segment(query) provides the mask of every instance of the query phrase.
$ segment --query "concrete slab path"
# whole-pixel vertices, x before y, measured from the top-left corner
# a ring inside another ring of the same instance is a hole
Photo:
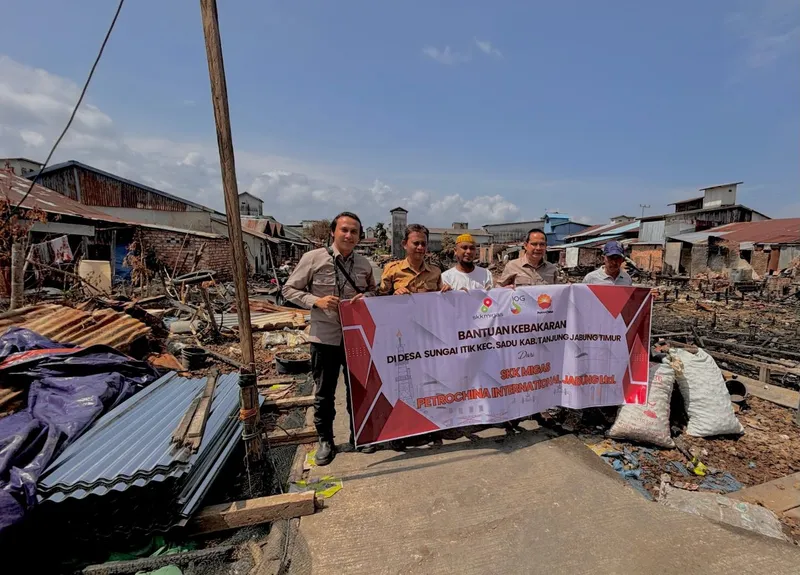
[[[321,512],[301,519],[289,571],[291,575],[387,574],[592,574],[754,574],[787,575],[800,573],[800,550],[795,546],[732,528],[647,501],[625,483],[604,462],[573,436],[554,438],[543,430],[533,430],[508,438],[498,429],[480,434],[496,435],[472,442],[465,439],[438,447],[409,449],[405,454],[387,450],[372,454],[340,453],[328,468],[313,468],[315,478],[327,473],[343,479],[344,487]],[[336,426],[337,442],[348,439],[345,407],[340,396]]]

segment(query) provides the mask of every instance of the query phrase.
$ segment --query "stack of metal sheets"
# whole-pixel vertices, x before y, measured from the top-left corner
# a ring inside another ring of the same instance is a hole
[[[79,531],[92,522],[91,531],[162,531],[181,524],[196,511],[217,475],[239,441],[241,428],[238,417],[239,401],[239,374],[220,375],[199,450],[193,454],[184,449],[176,450],[171,444],[171,436],[193,399],[202,393],[207,378],[188,379],[171,372],[102,417],[82,436],[65,450],[49,467],[39,482],[40,511],[44,514],[56,512],[59,517],[71,516]]]

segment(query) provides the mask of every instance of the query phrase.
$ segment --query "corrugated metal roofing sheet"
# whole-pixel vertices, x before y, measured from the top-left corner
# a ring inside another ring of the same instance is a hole
[[[309,319],[309,312],[301,310],[286,312],[261,312],[251,311],[251,326],[253,330],[278,329],[285,327],[305,327]],[[216,321],[219,326],[230,329],[238,328],[238,316],[236,312],[230,312],[222,314],[216,314]]]
[[[592,238],[575,242],[567,243],[555,246],[548,247],[548,250],[564,249],[572,247],[590,247],[596,244],[601,245],[609,241],[624,237],[620,234],[614,234],[610,235],[605,235]]]
[[[150,333],[150,327],[129,315],[108,309],[88,312],[55,304],[44,304],[27,307],[0,315],[0,333],[13,326],[26,328],[60,343],[70,343],[80,346],[86,346],[102,344],[124,351],[128,349],[132,343]]]
[[[781,219],[728,224],[700,232],[693,232],[671,236],[670,239],[695,244],[707,241],[709,237],[718,237],[728,241],[738,243],[747,242],[755,244],[787,244],[800,243],[800,218]]]
[[[708,231],[704,231],[702,232],[692,232],[670,236],[668,239],[675,241],[679,241],[688,243],[692,244],[696,244],[704,242],[708,240],[709,236],[716,235]]]
[[[636,220],[632,222],[610,223],[598,226],[594,226],[572,235],[566,237],[567,239],[576,238],[610,235],[613,231],[613,234],[622,234],[639,229],[640,221]]]
[[[149,195],[161,196],[167,200],[171,200],[172,204],[178,203],[193,207],[203,211],[219,214],[220,212],[202,205],[151,187],[141,183],[135,182],[74,160],[73,160],[49,166],[43,170],[42,175],[50,175],[68,168],[74,167],[106,178],[135,191],[133,201],[134,205],[127,204],[127,207],[146,207],[148,203],[142,204],[137,200],[135,196],[139,195],[141,199]]]
[[[749,241],[758,244],[787,243],[800,243],[800,218],[786,218],[758,221],[745,222],[729,224],[714,229],[712,235],[723,233],[726,240],[737,242]]]
[[[123,223],[119,219],[98,209],[83,205],[59,193],[37,184],[22,204],[22,207],[27,209],[40,208],[46,213],[57,214],[115,223]],[[5,195],[15,206],[20,202],[30,186],[31,181],[6,170],[0,169],[0,195]]]
[[[48,468],[39,483],[39,501],[57,503],[69,498],[82,499],[91,495],[102,496],[112,491],[124,491],[131,487],[143,487],[151,482],[162,482],[168,477],[183,477],[190,473],[198,475],[188,481],[178,504],[203,499],[196,489],[210,483],[203,480],[211,472],[216,473],[228,455],[240,428],[237,414],[239,406],[239,373],[223,374],[218,381],[202,441],[197,453],[191,454],[184,450],[175,450],[170,443],[172,435],[193,399],[203,391],[207,378],[188,379],[171,372],[102,417],[82,436],[67,448]]]

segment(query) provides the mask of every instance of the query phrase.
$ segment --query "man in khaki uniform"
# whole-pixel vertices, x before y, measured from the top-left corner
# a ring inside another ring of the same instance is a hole
[[[433,266],[424,261],[424,257],[427,251],[428,229],[420,224],[411,224],[406,228],[403,243],[407,256],[404,260],[388,263],[384,269],[379,290],[379,295],[404,295],[409,294],[442,291],[448,291],[449,287],[442,286],[441,271],[437,266]]]
[[[547,244],[546,234],[540,229],[536,228],[528,232],[524,246],[524,255],[518,259],[510,260],[506,265],[497,285],[503,287],[522,287],[526,286],[559,283],[558,276],[558,269],[556,265],[545,260]]]
[[[356,300],[366,294],[375,294],[376,288],[372,266],[364,256],[354,253],[354,249],[360,240],[362,231],[361,221],[356,214],[344,212],[335,217],[330,225],[332,241],[331,247],[315,249],[304,254],[282,289],[284,297],[295,304],[311,309],[311,320],[310,333],[312,372],[315,383],[314,400],[314,423],[320,439],[314,462],[321,466],[329,464],[335,456],[336,451],[333,439],[333,424],[335,416],[335,391],[342,367],[347,378],[346,359],[338,307],[341,300]],[[351,414],[350,385],[346,385],[348,414]],[[354,440],[352,426],[350,444]],[[367,447],[361,451],[375,451]]]
[[[405,230],[402,244],[406,253],[406,258],[401,261],[392,262],[385,267],[381,279],[379,290],[379,295],[403,295],[441,291],[445,292],[451,290],[450,286],[443,284],[441,271],[437,266],[433,266],[424,261],[424,257],[427,251],[429,232],[427,228],[420,224],[409,224]],[[421,445],[432,441],[437,444],[442,444],[441,437],[437,433],[424,435],[409,439],[402,439],[393,441],[389,444],[392,449],[400,451],[404,450],[407,445]]]
[[[559,284],[558,269],[556,265],[546,261],[547,238],[543,230],[535,228],[528,232],[524,246],[524,254],[519,258],[508,262],[498,282],[499,287],[523,287],[536,285]],[[521,430],[519,423],[527,418],[520,418],[503,424],[507,434],[512,434]],[[541,414],[535,414],[530,418],[542,425],[544,424]]]

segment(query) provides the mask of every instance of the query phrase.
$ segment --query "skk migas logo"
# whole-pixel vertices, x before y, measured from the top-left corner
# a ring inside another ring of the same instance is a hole
[[[481,305],[479,308],[479,313],[473,316],[475,320],[487,318],[503,317],[503,311],[497,311],[496,312],[497,308],[494,304],[496,303],[489,297],[485,297],[482,301]]]

